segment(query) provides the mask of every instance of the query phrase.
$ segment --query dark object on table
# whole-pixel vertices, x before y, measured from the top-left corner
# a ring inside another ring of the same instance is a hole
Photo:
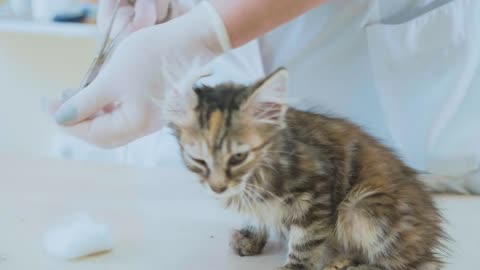
[[[72,22],[79,23],[84,21],[88,16],[89,11],[87,10],[89,9],[85,8],[77,12],[73,12],[57,14],[53,19],[53,21],[58,22]]]

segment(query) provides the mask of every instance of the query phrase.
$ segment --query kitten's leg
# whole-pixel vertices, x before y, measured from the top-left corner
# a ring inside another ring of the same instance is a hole
[[[377,192],[372,188],[356,186],[338,207],[338,215],[335,234],[338,244],[343,246],[343,250],[360,250],[364,251],[362,261],[371,261],[372,258],[378,259],[384,257],[384,254],[390,254],[394,252],[393,245],[396,240],[395,236],[392,232],[392,226],[396,223],[399,218],[398,212],[396,210],[396,200],[387,194]]]
[[[423,263],[417,267],[417,270],[437,270],[441,269],[441,265],[443,265],[439,262],[426,262],[424,263]]]
[[[349,259],[339,257],[330,262],[325,268],[324,266],[323,270],[381,270],[383,269],[374,266],[366,265],[357,265],[359,264],[354,261]]]
[[[347,267],[346,270],[381,270],[383,269],[374,266],[364,265],[358,265],[360,266]]]
[[[260,254],[266,244],[268,235],[266,229],[262,227],[258,228],[251,226],[238,230],[234,231],[231,237],[230,244],[235,253],[241,256],[250,256]]]
[[[339,258],[335,259],[331,262],[325,267],[324,266],[323,270],[350,270],[351,267],[355,265],[353,261],[348,259],[342,258]]]
[[[330,230],[327,221],[317,221],[307,225],[291,225],[290,230],[288,248],[288,256],[286,264],[278,270],[316,270],[325,256],[328,256],[330,252],[328,247],[326,244],[328,238],[330,234]]]
[[[356,186],[340,205],[338,209],[338,215],[335,233],[337,244],[341,245],[343,250],[361,250],[359,259],[364,262],[369,261],[372,265],[361,265],[347,270],[353,270],[399,269],[406,270],[436,269],[436,256],[426,256],[430,247],[426,245],[424,237],[428,232],[420,234],[422,227],[410,225],[418,219],[414,213],[405,209],[405,213],[399,210],[399,204],[395,197],[388,193],[380,192],[367,186]]]

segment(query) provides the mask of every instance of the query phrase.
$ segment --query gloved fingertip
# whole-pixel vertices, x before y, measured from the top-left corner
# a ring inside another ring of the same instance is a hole
[[[133,14],[133,20],[132,22],[136,30],[140,29],[147,26],[151,26],[154,25],[157,19],[156,8],[156,4],[158,4],[154,1],[138,1],[135,5],[135,10]]]
[[[77,109],[71,106],[61,106],[59,110],[55,113],[55,119],[58,124],[63,125],[70,123],[76,120],[76,119],[78,115]]]
[[[67,88],[62,93],[61,99],[63,103],[64,102],[72,97],[80,91],[79,89]]]

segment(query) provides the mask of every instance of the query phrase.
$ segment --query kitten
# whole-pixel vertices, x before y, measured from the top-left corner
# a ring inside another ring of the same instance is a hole
[[[425,187],[418,181],[415,171],[408,167],[389,150],[359,128],[346,120],[289,108],[285,103],[288,75],[286,69],[280,69],[268,77],[250,86],[223,84],[213,87],[197,87],[178,97],[168,107],[172,127],[180,145],[182,157],[187,168],[198,175],[202,185],[227,206],[254,218],[258,222],[233,233],[230,245],[239,256],[259,255],[267,241],[268,231],[276,230],[284,234],[288,241],[288,256],[285,265],[278,269],[341,269],[430,270],[439,269],[442,264],[437,252],[444,234],[441,228],[441,217]]]

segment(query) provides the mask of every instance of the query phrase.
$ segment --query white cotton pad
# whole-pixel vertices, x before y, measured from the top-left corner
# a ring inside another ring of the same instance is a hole
[[[47,232],[44,238],[44,246],[49,255],[62,259],[73,259],[97,253],[111,250],[113,248],[112,237],[110,230],[105,224],[101,224],[94,221],[93,218],[85,214],[79,214],[66,218],[63,223],[53,227]]]

